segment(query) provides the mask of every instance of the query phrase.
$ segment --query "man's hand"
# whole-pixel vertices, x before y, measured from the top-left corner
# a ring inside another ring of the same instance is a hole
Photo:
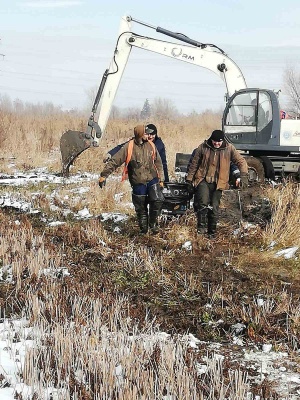
[[[105,185],[106,183],[106,178],[105,178],[101,176],[100,175],[98,183],[100,188],[102,189]]]
[[[159,184],[162,189],[164,188],[164,182],[162,181],[160,181]]]
[[[191,181],[186,181],[187,186],[188,184],[187,189],[189,194],[194,194],[194,188]]]
[[[248,187],[248,183],[249,183],[248,179],[248,175],[246,174],[241,174],[240,183],[238,187],[242,188],[243,189]]]
[[[110,153],[107,153],[104,159],[103,158],[103,163],[107,163],[111,158],[112,157]]]

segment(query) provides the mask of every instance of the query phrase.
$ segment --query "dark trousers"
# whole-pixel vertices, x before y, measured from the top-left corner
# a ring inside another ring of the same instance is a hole
[[[215,188],[217,187],[216,183],[208,183],[204,180],[198,184],[199,185],[195,188],[194,203],[194,209],[198,216],[198,224],[204,226],[204,220],[207,216],[208,227],[208,231],[215,231],[218,220],[219,214],[219,208],[220,202],[222,195],[222,191]]]
[[[149,191],[149,188],[153,185],[158,183],[159,182],[158,178],[154,178],[149,182],[145,184],[139,184],[132,186],[132,193],[136,195],[147,195]]]
[[[157,177],[150,182],[145,185],[141,184],[132,187],[132,199],[138,219],[140,228],[142,233],[147,233],[148,229],[148,224],[153,233],[158,233],[158,218],[160,215],[164,199],[164,197],[162,193],[162,189],[159,184]],[[149,205],[149,216],[148,213],[148,203]]]

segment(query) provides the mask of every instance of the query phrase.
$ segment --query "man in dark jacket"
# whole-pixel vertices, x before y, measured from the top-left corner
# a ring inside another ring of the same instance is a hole
[[[139,125],[134,128],[134,138],[131,157],[128,164],[128,176],[132,189],[132,198],[139,224],[141,233],[148,233],[148,224],[153,234],[158,233],[158,218],[161,212],[164,199],[162,192],[164,177],[163,168],[160,156],[155,146],[148,142],[148,135],[145,131],[145,125]],[[108,176],[125,162],[127,158],[130,141],[126,143],[107,162],[99,178],[99,185],[101,189],[104,185]],[[148,213],[148,203],[149,205],[149,216]]]
[[[155,145],[160,155],[162,161],[165,179],[165,182],[169,182],[168,168],[167,163],[165,146],[162,140],[157,134],[157,129],[155,125],[153,124],[150,124],[146,125],[146,131],[149,135],[147,139],[152,141]]]
[[[229,183],[235,188],[239,188],[241,184],[241,180],[240,171],[237,165],[235,164],[231,161],[230,164]],[[192,153],[189,160],[187,167],[187,171],[188,171],[191,164],[193,158],[196,152],[197,148],[195,148]]]
[[[248,185],[248,169],[246,161],[239,153],[232,144],[226,142],[223,131],[219,130],[214,130],[209,139],[204,141],[196,150],[187,172],[186,181],[189,185],[191,191],[194,190],[194,208],[197,215],[197,233],[204,233],[207,231],[209,237],[215,236],[219,213],[219,207],[222,194],[222,191],[228,187],[230,164],[232,162],[237,165],[240,171],[240,187]]]
[[[169,182],[168,168],[167,163],[165,146],[162,140],[157,134],[157,129],[155,125],[153,124],[148,124],[145,126],[145,130],[148,135],[148,140],[153,142],[155,145],[161,158],[162,163],[164,172],[165,182]],[[118,145],[109,151],[108,152],[104,160],[105,163],[122,148],[128,141]]]

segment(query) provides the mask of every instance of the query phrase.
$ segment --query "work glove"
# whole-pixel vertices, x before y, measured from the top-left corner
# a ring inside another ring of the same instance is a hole
[[[103,163],[107,163],[111,158],[112,157],[110,153],[107,153],[103,160]]]
[[[160,181],[159,184],[162,189],[164,188],[164,182],[162,181]]]
[[[100,175],[98,183],[100,188],[102,189],[105,185],[106,183],[106,178],[105,178],[101,176]]]
[[[248,180],[248,175],[246,174],[241,174],[239,187],[243,189],[247,188],[248,186],[249,181]]]
[[[189,194],[194,194],[194,188],[191,181],[186,181],[187,186],[188,184],[187,189]]]

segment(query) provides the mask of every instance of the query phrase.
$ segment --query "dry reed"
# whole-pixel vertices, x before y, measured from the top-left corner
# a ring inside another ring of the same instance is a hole
[[[270,189],[267,193],[271,201],[273,210],[271,221],[264,234],[264,239],[267,244],[269,244],[273,241],[284,246],[300,246],[300,237],[299,233],[300,219],[300,184],[288,183],[278,187],[278,189]]]
[[[14,225],[13,219],[0,214],[3,232],[0,238],[0,258],[6,274],[11,268],[13,290],[6,300],[5,306],[13,313],[24,314],[34,328],[34,347],[27,351],[23,372],[24,380],[40,397],[46,387],[54,393],[57,399],[150,399],[168,397],[195,399],[243,399],[248,387],[247,375],[237,370],[227,376],[219,359],[213,358],[209,361],[206,375],[199,377],[197,373],[197,354],[191,352],[186,343],[172,338],[164,339],[159,333],[159,327],[145,317],[142,332],[129,314],[130,303],[126,297],[115,297],[108,292],[99,293],[97,289],[62,274],[65,268],[63,246],[46,246],[43,235],[34,234],[30,223],[26,217],[21,218],[20,226]],[[16,166],[24,169],[47,165],[58,172],[60,168],[59,141],[62,132],[68,129],[85,130],[85,119],[78,115],[60,114],[53,116],[7,113],[2,112],[0,116],[0,148],[5,151],[5,157],[15,157]],[[203,284],[202,277],[178,272],[173,281],[165,271],[173,251],[191,236],[190,226],[194,223],[188,214],[183,218],[180,227],[171,224],[162,237],[165,242],[175,244],[163,255],[155,254],[146,246],[135,247],[125,242],[124,247],[132,256],[121,259],[122,271],[112,273],[112,278],[121,284],[128,274],[141,291],[148,280],[156,278],[165,295],[179,287],[183,298],[190,299]],[[253,300],[250,304],[240,306],[234,303],[234,299],[224,293],[221,285],[210,287],[209,296],[213,306],[226,301],[233,315],[255,325],[258,335],[264,330],[271,330],[274,316],[285,314],[286,318],[285,334],[288,342],[298,346],[298,337],[300,322],[298,302],[277,293],[275,302],[271,296],[261,308]],[[90,185],[86,196],[77,202],[74,193],[70,197],[70,204],[66,204],[66,198],[70,193],[67,188],[51,190],[50,196],[40,192],[35,198],[36,205],[51,213],[51,202],[71,208],[74,212],[87,205],[96,216],[101,211],[119,210],[129,212],[130,188],[112,177],[100,195],[95,179]],[[216,128],[220,128],[220,117],[210,112],[169,121],[150,121],[157,124],[159,133],[166,145],[170,174],[174,176],[175,152],[189,153]],[[265,242],[275,241],[287,245],[299,245],[299,185],[288,184],[268,193],[273,205],[273,217],[264,235]],[[111,120],[99,148],[87,150],[76,161],[71,171],[99,172],[103,165],[102,159],[108,149],[132,136],[133,127],[140,121],[126,120]],[[64,238],[64,246],[72,246],[75,242],[82,250],[89,246],[105,259],[110,253],[109,245],[115,240],[97,220],[80,228],[60,227],[54,232]],[[121,202],[116,199],[115,193],[120,193]],[[250,250],[245,257],[254,258]],[[224,256],[224,262],[231,257]]]
[[[0,112],[0,149],[5,150],[5,158],[13,157],[17,162],[27,168],[47,165],[58,172],[61,167],[60,162],[59,143],[61,135],[67,130],[74,130],[85,131],[87,118],[79,113],[62,112],[44,113],[33,113],[26,109],[22,112],[4,111]],[[187,117],[179,117],[173,120],[150,120],[157,125],[158,133],[165,143],[167,151],[167,157],[171,173],[174,173],[173,169],[176,152],[190,153],[209,135],[212,130],[220,127],[221,115],[208,112]],[[133,136],[133,129],[137,124],[145,121],[132,120],[123,118],[118,120],[111,119],[107,126],[105,134],[98,148],[92,148],[86,151],[75,160],[74,165],[71,169],[72,172],[81,171],[99,172],[103,166],[102,161],[107,151],[118,144],[127,140]]]
[[[21,374],[26,384],[31,387],[31,393],[42,399],[45,390],[55,398],[62,400],[71,399],[107,399],[112,397],[116,399],[133,398],[147,399],[160,398],[164,396],[193,399],[242,398],[248,385],[246,375],[238,371],[226,375],[219,357],[212,357],[208,363],[205,376],[199,376],[197,370],[197,352],[192,352],[188,345],[188,339],[172,337],[161,333],[158,326],[146,316],[142,329],[138,328],[137,321],[132,319],[129,312],[130,304],[125,296],[113,297],[110,293],[104,292],[99,296],[83,283],[75,283],[74,279],[61,273],[64,263],[63,253],[57,250],[57,246],[45,249],[43,235],[35,235],[26,217],[21,222],[21,226],[16,227],[4,214],[1,222],[5,230],[0,239],[0,256],[4,264],[11,263],[16,297],[9,300],[13,308],[27,318],[32,328],[30,335],[34,345],[27,349]],[[148,271],[163,276],[162,260],[145,247],[140,247],[136,252],[133,246],[127,250],[133,254],[124,267],[137,276]],[[96,247],[100,242],[97,222],[87,230],[82,228],[82,235],[86,234]],[[178,275],[178,281],[189,290],[194,288],[193,277]],[[109,243],[107,233],[105,240]],[[65,234],[66,244],[68,239]]]

